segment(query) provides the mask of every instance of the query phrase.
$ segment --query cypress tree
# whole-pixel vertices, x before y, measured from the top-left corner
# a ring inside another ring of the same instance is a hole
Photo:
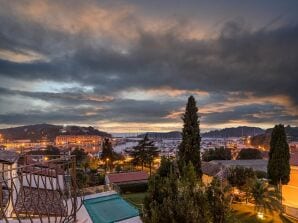
[[[286,184],[289,182],[290,178],[290,169],[289,158],[290,160],[289,146],[287,142],[286,134],[284,126],[280,124],[281,125],[276,125],[273,130],[271,136],[270,146],[269,159],[267,169],[268,177],[271,183],[275,185],[282,184]]]
[[[198,110],[194,96],[190,96],[187,103],[185,113],[182,118],[184,124],[182,134],[182,141],[179,147],[178,155],[180,170],[182,170],[184,165],[186,165],[190,162],[192,163],[199,178],[203,177],[202,176],[201,164],[200,151],[200,143],[201,141],[199,123]]]

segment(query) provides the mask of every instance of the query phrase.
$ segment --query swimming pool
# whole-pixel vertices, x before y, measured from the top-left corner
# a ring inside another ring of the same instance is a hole
[[[111,195],[93,198],[84,201],[84,205],[87,210],[87,211],[93,222],[94,223],[111,223],[139,216],[139,211],[134,207],[121,198],[118,194],[115,194]]]

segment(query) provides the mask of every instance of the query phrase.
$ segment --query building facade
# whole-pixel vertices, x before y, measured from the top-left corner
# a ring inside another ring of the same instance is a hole
[[[56,146],[60,147],[61,148],[81,148],[90,153],[99,153],[97,152],[101,151],[101,147],[103,139],[103,137],[96,135],[60,135],[56,137],[55,142]]]

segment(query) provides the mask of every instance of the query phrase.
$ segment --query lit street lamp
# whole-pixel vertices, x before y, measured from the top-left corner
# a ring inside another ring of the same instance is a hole
[[[108,164],[109,158],[106,158],[106,169],[108,169]]]

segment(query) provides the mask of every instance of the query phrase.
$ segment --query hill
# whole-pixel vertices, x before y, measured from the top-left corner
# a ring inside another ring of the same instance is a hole
[[[149,138],[161,138],[165,139],[170,138],[172,139],[177,138],[181,138],[181,132],[177,131],[173,131],[171,132],[150,132],[143,134],[138,135],[137,137],[140,138],[142,138],[146,135],[144,134],[148,134]]]
[[[224,129],[211,131],[204,133],[201,134],[202,137],[215,138],[233,137],[252,136],[261,134],[265,133],[265,130],[257,127],[253,127],[241,126],[240,127],[230,128],[226,128]],[[171,132],[165,132],[167,133],[161,132],[149,132],[146,134],[148,134],[150,138],[181,138],[181,132],[177,131],[173,131]],[[140,137],[144,137],[145,134],[141,134],[137,136]]]
[[[33,125],[21,126],[12,128],[0,129],[0,134],[2,134],[3,135],[5,139],[11,140],[24,139],[29,139],[33,142],[35,142],[45,138],[53,142],[57,135],[97,135],[105,137],[111,137],[111,135],[105,132],[101,131],[98,130],[92,127],[70,126],[65,127],[61,125],[41,124],[35,124],[37,125]]]
[[[202,134],[201,133],[202,137],[215,138],[234,137],[251,136],[253,136],[265,133],[265,130],[257,127],[252,127],[242,126],[238,126],[240,127],[230,128],[223,128],[225,129],[210,131]]]
[[[254,146],[262,146],[266,148],[267,150],[269,147],[269,146],[271,138],[272,128],[265,130],[265,133],[258,135],[255,136],[251,138],[251,144]],[[296,127],[286,126],[285,128],[288,139],[289,142],[294,141],[298,141],[298,127]]]

